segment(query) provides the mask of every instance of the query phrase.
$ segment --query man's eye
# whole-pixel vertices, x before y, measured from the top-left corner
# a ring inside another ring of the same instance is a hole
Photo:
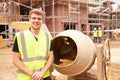
[[[38,18],[38,20],[41,20],[41,18]]]
[[[32,19],[36,19],[34,16]]]

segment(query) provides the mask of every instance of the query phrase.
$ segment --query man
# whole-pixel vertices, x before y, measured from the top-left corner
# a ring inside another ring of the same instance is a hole
[[[93,36],[93,40],[96,44],[97,40],[97,29],[95,27],[93,31],[92,32]]]
[[[102,41],[102,31],[100,26],[98,29],[98,42],[101,43]]]
[[[15,40],[13,48],[13,64],[16,66],[17,70],[17,76],[18,80],[51,80],[50,75],[49,69],[51,66],[53,62],[54,56],[53,57],[53,52],[51,49],[50,51],[51,39],[50,35],[49,35],[43,31],[40,30],[40,28],[43,22],[44,12],[40,9],[34,9],[30,11],[29,16],[29,21],[31,25],[30,29],[20,32],[16,33]]]

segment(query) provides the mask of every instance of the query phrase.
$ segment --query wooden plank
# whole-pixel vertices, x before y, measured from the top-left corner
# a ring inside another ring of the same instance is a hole
[[[98,80],[104,80],[104,68],[103,65],[104,67],[103,60],[104,56],[103,52],[104,54],[104,49],[103,45],[98,45],[97,48],[97,76]]]

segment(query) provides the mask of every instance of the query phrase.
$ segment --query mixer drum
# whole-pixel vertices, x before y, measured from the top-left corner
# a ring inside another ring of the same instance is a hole
[[[73,76],[81,74],[89,70],[94,63],[96,56],[96,48],[92,40],[87,36],[79,31],[75,30],[68,30],[61,32],[57,35],[56,36],[53,40],[53,44],[54,58],[55,56],[54,61],[54,68],[59,72],[66,75]]]

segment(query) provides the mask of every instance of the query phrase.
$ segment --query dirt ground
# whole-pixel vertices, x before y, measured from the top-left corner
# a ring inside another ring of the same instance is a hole
[[[11,42],[7,41],[4,45],[0,47],[0,80],[17,80],[16,77],[16,72],[14,67],[12,63],[12,50],[11,52],[12,47]],[[120,57],[119,59],[120,55],[120,41],[110,41],[111,51],[111,59],[113,63],[118,63],[119,65],[120,61]],[[67,77],[63,75],[56,72],[53,72],[54,76],[57,76],[55,77],[56,79],[57,80],[67,80]],[[113,70],[113,72],[117,71],[118,72],[115,74],[112,75],[120,75],[118,73],[120,73],[120,71],[116,70]],[[118,79],[110,79],[113,80],[119,80],[120,78]],[[113,67],[116,67],[114,64]],[[111,78],[113,78],[112,76]],[[118,66],[117,67],[118,69]]]

